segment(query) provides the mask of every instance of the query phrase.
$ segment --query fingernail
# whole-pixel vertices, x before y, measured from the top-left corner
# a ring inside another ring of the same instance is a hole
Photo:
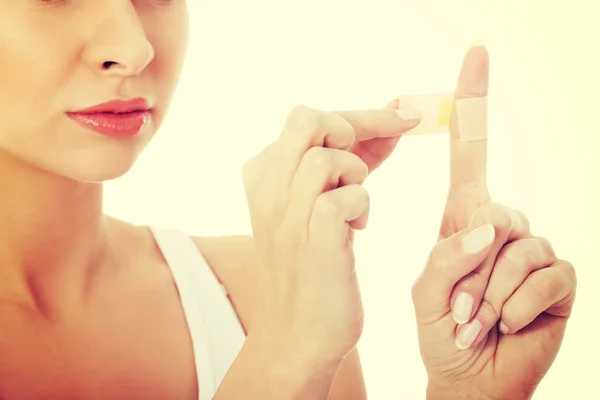
[[[452,310],[452,314],[454,321],[458,324],[464,324],[470,320],[474,304],[474,300],[472,296],[465,292],[460,292],[456,298]]]
[[[462,243],[463,247],[463,251],[468,254],[473,254],[478,253],[483,250],[487,248],[494,240],[495,236],[495,227],[491,224],[486,224],[479,227],[465,236],[464,237]]]
[[[396,110],[397,115],[402,119],[405,120],[421,120],[422,116],[422,115],[421,111],[413,109],[405,108]]]
[[[477,40],[476,40],[472,43],[472,47],[485,47],[485,42],[483,40],[479,39]]]
[[[509,333],[509,329],[505,323],[501,321],[499,325],[499,331],[503,334],[507,334]]]
[[[476,319],[470,323],[462,327],[459,332],[456,339],[455,343],[458,349],[464,350],[470,347],[474,342],[482,330],[482,326],[480,322]]]

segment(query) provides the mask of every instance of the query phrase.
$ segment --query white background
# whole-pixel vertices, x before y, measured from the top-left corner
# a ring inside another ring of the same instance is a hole
[[[493,199],[526,212],[535,234],[549,237],[560,257],[570,260],[578,270],[579,286],[577,303],[561,353],[534,398],[539,399],[600,399],[598,386],[600,279],[598,256],[600,213],[599,97],[598,12],[596,1],[388,0],[251,0],[190,0],[192,37],[185,71],[167,123],[131,174],[107,185],[106,212],[133,222],[182,228],[192,234],[215,235],[250,233],[240,170],[246,160],[276,138],[289,109],[299,102],[322,109],[379,108],[401,93],[453,91],[463,55],[474,40],[484,40],[491,54],[489,183]],[[372,399],[423,399],[426,379],[418,352],[410,289],[436,237],[448,185],[448,141],[445,135],[404,138],[392,158],[367,181],[373,202],[369,229],[358,237],[358,266],[367,316],[365,332],[360,347],[369,394]]]

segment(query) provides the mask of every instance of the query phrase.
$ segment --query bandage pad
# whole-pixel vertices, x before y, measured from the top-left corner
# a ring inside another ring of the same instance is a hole
[[[487,96],[477,97],[460,99],[456,101],[456,111],[460,141],[474,141],[487,139],[488,124],[487,113],[488,107]]]
[[[399,102],[399,108],[409,108],[421,111],[422,115],[422,119],[419,125],[405,134],[431,134],[449,132],[450,120],[454,99],[454,93],[440,93],[435,94],[404,95],[398,96]]]

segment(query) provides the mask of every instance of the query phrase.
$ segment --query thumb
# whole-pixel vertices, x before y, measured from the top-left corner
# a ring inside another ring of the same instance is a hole
[[[429,324],[437,321],[451,311],[451,295],[454,287],[460,280],[478,267],[485,259],[491,250],[495,237],[495,227],[491,224],[486,224],[475,228],[467,228],[437,243],[431,252],[423,272],[413,287],[412,292],[413,302],[419,323]]]

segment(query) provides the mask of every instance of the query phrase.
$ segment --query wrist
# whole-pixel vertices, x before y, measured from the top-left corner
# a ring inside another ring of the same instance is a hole
[[[254,330],[248,333],[245,345],[252,354],[257,366],[263,371],[263,376],[269,380],[265,384],[272,387],[273,392],[285,391],[300,394],[307,390],[312,394],[319,392],[328,395],[335,377],[343,361],[343,357],[329,357],[324,351],[320,354],[312,349],[309,344],[304,343],[301,339],[297,340],[279,335],[268,334],[263,331]]]
[[[438,386],[434,385],[430,382],[428,382],[426,393],[426,400],[453,400],[453,395],[451,394],[449,389],[444,389]]]
[[[312,365],[320,369],[339,368],[346,356],[355,346],[341,344],[342,340],[333,341],[328,335],[314,335],[310,329],[302,329],[297,323],[282,324],[278,322],[279,318],[260,318],[256,314],[254,322],[248,333],[248,338],[251,338],[251,342],[268,352],[268,356],[277,359],[282,358],[293,360],[296,364],[307,365]]]
[[[429,382],[427,388],[426,400],[491,400],[491,398],[483,394],[479,393],[479,391],[468,387],[463,386],[457,383],[450,385],[436,385]]]
[[[484,393],[476,387],[475,383],[468,383],[465,385],[461,385],[456,382],[450,385],[441,385],[428,382],[426,397],[427,400],[531,400],[533,394],[525,394],[514,390],[506,389],[499,393],[492,395]]]

